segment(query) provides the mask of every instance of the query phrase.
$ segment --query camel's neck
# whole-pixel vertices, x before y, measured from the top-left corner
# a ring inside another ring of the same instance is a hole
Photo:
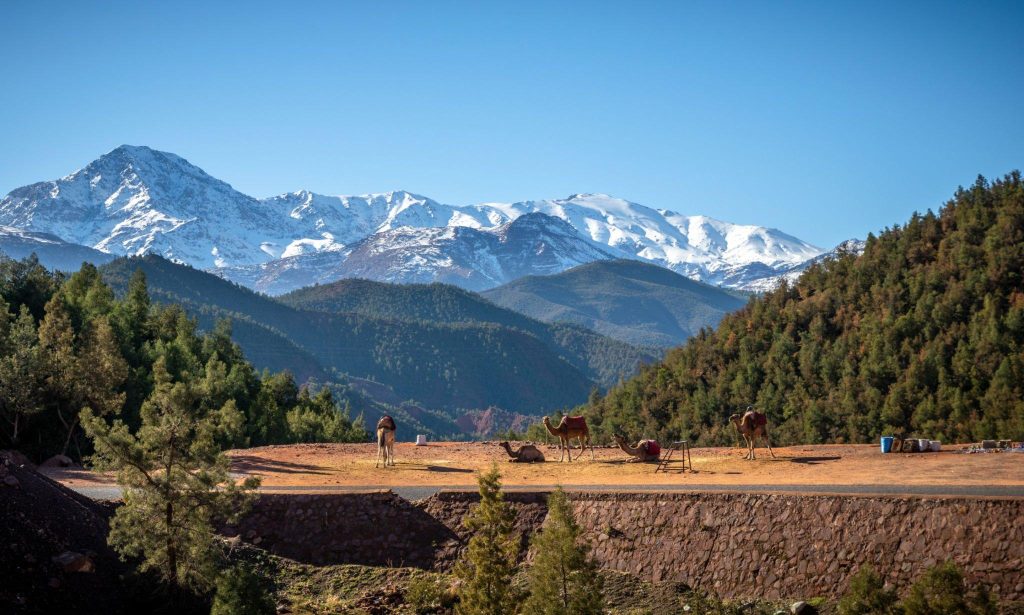
[[[509,456],[513,458],[517,458],[518,456],[518,451],[513,451],[513,450],[510,445],[506,443],[501,446],[506,450],[506,451]]]
[[[549,433],[555,436],[561,436],[561,431],[557,428],[553,427],[549,422],[545,422],[544,424],[546,428]]]
[[[629,447],[625,440],[617,443],[621,450],[622,450],[628,454],[635,456],[639,449]]]

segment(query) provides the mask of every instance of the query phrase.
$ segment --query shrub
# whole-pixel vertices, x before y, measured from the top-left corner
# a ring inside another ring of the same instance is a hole
[[[986,588],[982,587],[969,596],[964,578],[958,567],[951,560],[928,569],[911,587],[909,593],[902,603],[902,614],[907,615],[961,614],[972,615],[989,615],[996,613],[996,607]]]
[[[274,615],[276,611],[275,603],[265,588],[261,579],[246,568],[236,567],[229,570],[219,577],[213,603],[210,611],[211,615]]]
[[[443,579],[426,575],[415,578],[410,582],[406,592],[406,601],[418,615],[423,615],[442,612],[450,608],[454,603],[454,596],[448,586]]]
[[[848,591],[838,604],[838,615],[885,615],[897,613],[897,598],[895,590],[885,588],[883,581],[871,566],[862,566],[852,578]]]

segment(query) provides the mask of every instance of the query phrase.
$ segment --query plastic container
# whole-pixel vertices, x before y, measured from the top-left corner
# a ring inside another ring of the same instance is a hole
[[[891,453],[894,440],[894,436],[881,436],[881,453]]]
[[[427,443],[426,435],[420,434],[416,435],[416,440],[415,445],[418,446],[425,446]]]
[[[939,452],[941,449],[941,441],[931,440],[930,443],[930,450],[933,452]]]
[[[930,451],[930,440],[926,439],[919,439],[918,447],[920,452],[926,452]]]

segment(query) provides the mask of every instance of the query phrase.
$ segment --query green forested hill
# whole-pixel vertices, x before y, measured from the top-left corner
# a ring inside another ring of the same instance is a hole
[[[666,348],[679,345],[705,327],[716,325],[723,316],[742,307],[748,301],[743,295],[696,282],[663,267],[631,260],[608,260],[589,263],[557,274],[546,276],[528,276],[482,293],[484,297],[500,305],[546,322],[565,322],[581,325],[610,337],[641,346]]]
[[[548,324],[495,304],[475,293],[448,284],[394,284],[358,279],[346,279],[328,284],[306,287],[276,298],[282,302],[295,308],[336,313],[352,313],[413,323],[424,322],[444,325],[489,324],[525,332],[535,337],[554,352],[602,386],[610,386],[623,377],[634,374],[641,363],[657,359],[653,352],[641,350],[627,343],[604,336],[582,326],[563,323]]]
[[[725,417],[750,403],[768,413],[775,439],[786,442],[875,441],[879,435],[902,432],[954,442],[996,437],[1024,439],[1024,190],[1019,171],[991,184],[980,178],[971,188],[960,189],[938,214],[915,215],[908,223],[869,237],[862,257],[849,255],[812,267],[793,285],[779,288],[724,319],[713,333],[703,333],[586,409],[603,433],[615,430],[686,437],[702,443],[735,441]]]
[[[386,384],[404,399],[412,399],[434,408],[484,408],[494,405],[519,412],[536,413],[581,403],[596,382],[575,366],[544,341],[526,331],[488,323],[443,324],[382,318],[356,313],[334,313],[296,309],[203,272],[152,255],[140,258],[120,259],[101,268],[104,276],[115,289],[122,288],[135,268],[144,270],[154,299],[177,303],[203,318],[233,317],[240,345],[258,366],[284,364],[297,360],[308,369],[332,370]],[[568,349],[574,340],[561,344]],[[607,339],[590,333],[598,341]]]

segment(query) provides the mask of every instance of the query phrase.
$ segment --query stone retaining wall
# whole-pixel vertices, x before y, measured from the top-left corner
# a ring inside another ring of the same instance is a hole
[[[985,582],[1004,600],[1024,600],[1024,500],[1010,500],[738,494],[569,493],[578,519],[602,567],[661,581],[678,581],[727,597],[756,596],[771,598],[840,595],[860,565],[871,564],[888,582],[904,588],[927,567],[948,558],[957,562],[971,582]],[[314,564],[352,563],[450,569],[468,538],[461,520],[478,498],[477,494],[448,492],[412,504],[393,494],[262,495],[253,512],[237,527],[225,531],[284,556]],[[527,537],[542,524],[546,511],[544,493],[510,493],[505,496],[517,511],[517,528],[522,534],[521,558],[526,556]]]

